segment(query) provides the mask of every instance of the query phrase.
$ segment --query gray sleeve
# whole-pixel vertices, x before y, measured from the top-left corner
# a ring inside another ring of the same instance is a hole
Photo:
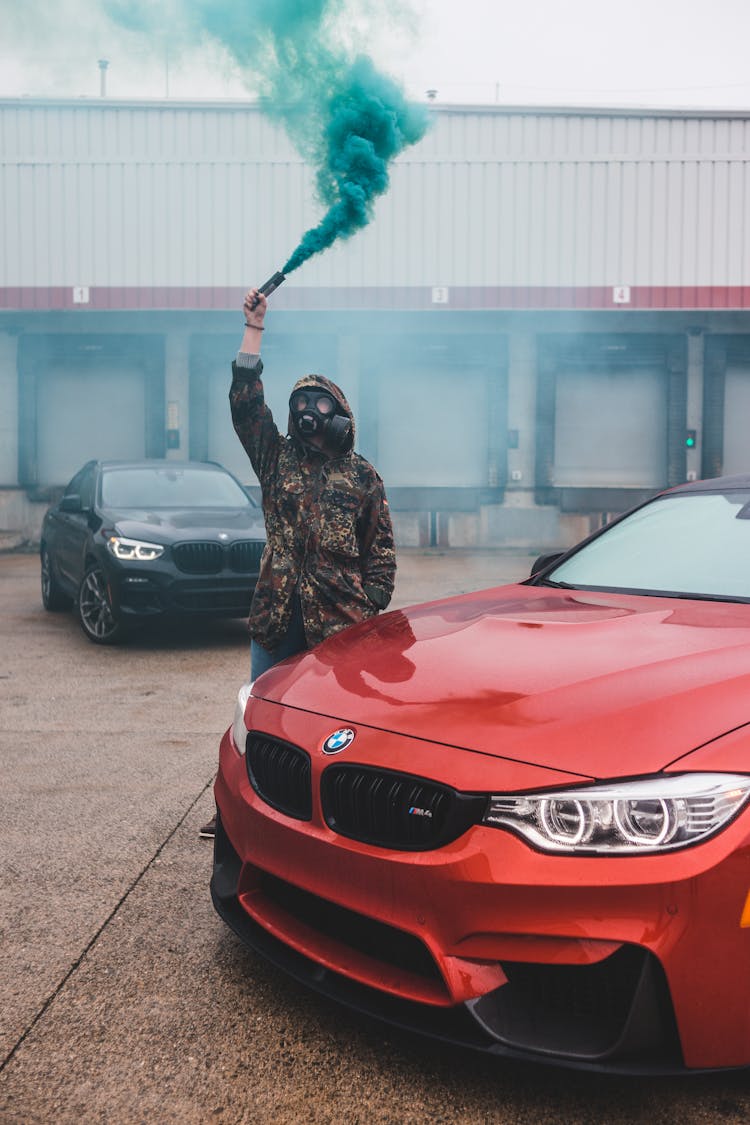
[[[246,353],[241,351],[237,353],[236,366],[239,368],[254,369],[260,365],[260,354]]]

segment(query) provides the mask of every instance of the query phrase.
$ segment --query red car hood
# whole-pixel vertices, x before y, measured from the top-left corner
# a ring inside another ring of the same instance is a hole
[[[272,668],[256,683],[255,694],[284,705],[330,716],[334,724],[362,725],[596,778],[635,775],[660,770],[693,749],[750,721],[750,605],[570,591],[515,585],[470,594],[384,615],[333,637],[305,655]]]

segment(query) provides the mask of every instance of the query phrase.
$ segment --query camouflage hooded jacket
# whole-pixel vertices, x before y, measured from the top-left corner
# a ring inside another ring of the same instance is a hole
[[[382,480],[369,462],[354,451],[354,416],[341,390],[324,376],[308,375],[299,380],[294,387],[316,386],[332,394],[351,420],[351,432],[344,452],[331,458],[292,436],[282,436],[265,401],[262,380],[262,361],[257,357],[248,367],[233,363],[233,380],[229,396],[234,427],[260,482],[267,540],[249,618],[250,636],[272,651],[281,641],[289,625],[293,594],[299,593],[307,643],[311,646],[345,627],[369,617],[387,606],[393,591],[396,564],[391,519]]]

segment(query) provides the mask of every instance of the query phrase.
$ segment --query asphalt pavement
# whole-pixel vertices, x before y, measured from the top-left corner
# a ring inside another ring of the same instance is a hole
[[[208,895],[212,845],[198,838],[198,828],[213,812],[211,788],[220,735],[231,720],[238,686],[247,678],[249,655],[243,622],[229,621],[139,634],[121,648],[98,648],[86,640],[71,613],[45,613],[39,597],[39,562],[34,555],[0,554],[0,789],[2,793],[1,886],[0,1122],[7,1123],[289,1123],[514,1122],[531,1124],[747,1122],[750,1118],[750,1074],[739,1072],[666,1080],[628,1080],[488,1059],[412,1037],[349,1012],[304,989],[243,948],[214,912]],[[532,560],[523,552],[402,550],[394,606],[524,578]]]

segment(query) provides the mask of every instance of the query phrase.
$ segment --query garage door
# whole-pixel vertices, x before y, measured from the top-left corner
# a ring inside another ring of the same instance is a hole
[[[723,473],[728,475],[746,473],[750,472],[750,444],[747,439],[750,425],[750,365],[731,365],[727,367],[725,387]]]
[[[90,459],[135,459],[146,455],[146,410],[144,376],[142,370],[125,366],[77,371],[63,365],[57,367],[53,365],[39,374],[36,384],[36,447],[39,484],[58,485],[67,483],[80,466]]]
[[[591,371],[571,369],[558,372],[556,382],[555,417],[554,485],[561,487],[608,487],[625,488],[662,487],[667,479],[667,387],[663,373],[655,368],[635,367]]]
[[[486,370],[412,368],[408,370],[391,369],[380,374],[378,380],[378,414],[377,469],[390,487],[483,487],[487,482],[489,428],[488,377]]]

